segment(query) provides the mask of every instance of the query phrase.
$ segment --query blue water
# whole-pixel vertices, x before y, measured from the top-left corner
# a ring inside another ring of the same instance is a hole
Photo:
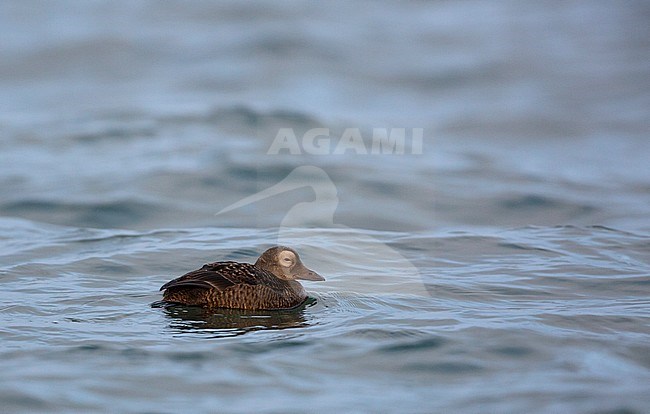
[[[261,2],[6,2],[0,4],[0,239],[0,279],[4,293],[0,305],[0,412],[355,412],[642,413],[650,411],[650,112],[649,11],[643,2],[386,2],[271,3]],[[253,312],[160,306],[160,285],[205,263],[220,260],[252,261],[273,243],[296,247],[306,265],[325,277],[326,282],[303,282],[311,298],[298,310]],[[372,154],[373,128],[404,128],[405,151]],[[294,132],[299,150],[271,151],[280,130]],[[329,131],[318,155],[302,137],[315,127]],[[419,130],[423,132],[421,155],[409,146]],[[350,131],[361,139],[338,152]]]

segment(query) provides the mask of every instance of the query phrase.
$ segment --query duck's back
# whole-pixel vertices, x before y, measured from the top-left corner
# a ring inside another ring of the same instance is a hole
[[[270,273],[251,264],[234,262],[217,262],[205,265],[200,269],[188,273],[163,285],[160,290],[165,290],[163,297],[164,301],[211,308],[260,309],[279,309],[295,307],[307,299],[303,288],[298,282],[283,280]]]

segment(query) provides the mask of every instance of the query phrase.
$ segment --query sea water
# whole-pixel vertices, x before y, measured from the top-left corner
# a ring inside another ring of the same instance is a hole
[[[133,413],[210,412],[499,412],[644,413],[650,408],[650,168],[647,8],[642,3],[580,2],[336,2],[332,3],[66,2],[3,2],[0,6],[0,306],[0,412],[118,412]],[[306,265],[325,277],[325,282],[302,282],[311,298],[298,309],[279,311],[213,311],[161,304],[160,285],[208,262],[223,260],[252,261],[274,243],[296,247]],[[384,130],[382,149],[373,153],[373,131]],[[419,152],[409,148],[415,130],[423,133]]]

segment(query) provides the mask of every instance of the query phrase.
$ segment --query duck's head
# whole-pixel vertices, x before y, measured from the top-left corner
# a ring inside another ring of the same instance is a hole
[[[317,281],[321,281],[325,280],[322,276],[304,266],[297,252],[289,247],[279,246],[275,246],[265,251],[256,262],[255,266],[259,268],[270,272],[279,278],[287,280],[293,280],[297,279]]]

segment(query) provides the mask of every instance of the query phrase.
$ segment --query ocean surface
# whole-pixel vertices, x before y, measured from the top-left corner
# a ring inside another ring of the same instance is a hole
[[[159,2],[143,1],[8,1],[0,3],[0,381],[0,412],[245,413],[357,412],[388,413],[650,413],[650,7],[644,1],[559,1]],[[160,285],[208,262],[223,260],[253,261],[275,243],[295,247],[306,265],[325,277],[325,282],[303,282],[310,297],[299,309],[275,311],[206,310],[161,304]]]

